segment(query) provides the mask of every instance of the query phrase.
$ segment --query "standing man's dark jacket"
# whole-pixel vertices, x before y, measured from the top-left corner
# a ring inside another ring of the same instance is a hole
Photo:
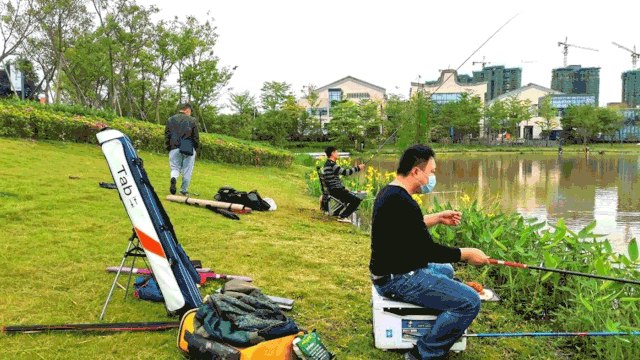
[[[165,144],[168,151],[175,149],[180,147],[180,139],[187,139],[191,140],[194,150],[199,151],[199,133],[196,120],[192,117],[182,113],[178,113],[170,118],[169,119],[166,125],[165,134],[166,139]]]
[[[334,161],[329,159],[324,165],[323,170],[323,175],[326,185],[328,189],[326,190],[344,189],[344,186],[341,181],[339,177],[340,175],[344,176],[348,176],[360,171],[360,168],[357,166],[349,169],[345,169],[340,166]]]

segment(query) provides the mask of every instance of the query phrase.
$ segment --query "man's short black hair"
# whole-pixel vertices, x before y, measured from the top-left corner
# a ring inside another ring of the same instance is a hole
[[[432,148],[426,145],[421,144],[417,144],[410,147],[405,150],[400,159],[397,170],[397,175],[407,176],[411,171],[415,167],[419,166],[420,164],[428,162],[431,158],[435,158],[435,153]]]
[[[184,110],[188,109],[192,111],[193,113],[193,108],[191,104],[188,102],[184,102],[186,103],[181,103],[179,106],[179,110]]]
[[[330,157],[333,152],[337,150],[336,148],[332,146],[328,146],[325,150],[325,153],[327,157]]]

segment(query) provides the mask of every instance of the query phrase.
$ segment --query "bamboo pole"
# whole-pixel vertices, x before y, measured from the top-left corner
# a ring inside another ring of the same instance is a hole
[[[184,197],[185,196],[168,195],[166,199],[173,202],[184,203],[191,205],[206,207],[207,205],[218,208],[229,210],[238,213],[250,213],[252,209],[244,205],[238,204],[234,204],[225,202],[221,202],[212,200],[207,200],[199,199]]]

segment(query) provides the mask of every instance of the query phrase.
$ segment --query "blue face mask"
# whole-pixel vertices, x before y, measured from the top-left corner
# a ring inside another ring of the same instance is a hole
[[[435,174],[429,177],[429,181],[427,184],[423,185],[422,184],[420,188],[422,194],[427,194],[431,193],[436,184],[436,178]]]

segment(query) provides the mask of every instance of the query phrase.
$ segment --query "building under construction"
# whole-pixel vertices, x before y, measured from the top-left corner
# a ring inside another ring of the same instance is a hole
[[[595,106],[598,106],[599,102],[599,74],[600,68],[593,67],[591,68],[583,68],[579,65],[572,65],[565,68],[560,68],[552,70],[552,75],[551,88],[566,94],[586,94],[595,95]]]
[[[505,66],[499,65],[497,66],[488,66],[478,71],[473,71],[473,76],[465,75],[458,75],[457,80],[459,83],[468,84],[477,84],[487,82],[487,92],[483,101],[487,102],[496,98],[503,94],[517,89],[521,87],[522,72],[522,68],[505,68]],[[428,85],[435,82],[427,82],[426,84]]]
[[[487,101],[490,101],[503,94],[517,89],[521,87],[522,72],[522,68],[505,68],[505,66],[488,66],[479,71],[473,71],[473,78],[475,82],[488,82],[487,93]]]
[[[622,102],[626,104],[628,107],[633,108],[640,106],[640,70],[633,70],[622,73]]]

